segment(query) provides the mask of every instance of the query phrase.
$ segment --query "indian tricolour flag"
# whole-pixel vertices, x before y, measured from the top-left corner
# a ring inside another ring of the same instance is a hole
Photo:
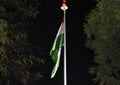
[[[62,22],[59,29],[55,39],[54,42],[54,43],[50,52],[50,55],[52,59],[55,64],[55,65],[53,69],[51,74],[51,78],[53,78],[55,75],[59,66],[60,61],[61,49],[64,44],[64,27],[63,22]]]

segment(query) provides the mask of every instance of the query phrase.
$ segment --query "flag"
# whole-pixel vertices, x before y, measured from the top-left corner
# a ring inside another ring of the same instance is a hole
[[[60,60],[61,51],[62,47],[64,44],[64,31],[63,27],[64,29],[63,23],[64,22],[62,22],[59,29],[53,44],[52,48],[50,52],[50,55],[55,65],[53,69],[51,74],[51,78],[53,78],[55,75],[59,66]]]

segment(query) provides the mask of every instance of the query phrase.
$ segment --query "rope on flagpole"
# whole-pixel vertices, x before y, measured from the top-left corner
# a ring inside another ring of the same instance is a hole
[[[68,8],[68,6],[66,4],[66,0],[63,0],[63,4],[62,4],[61,8],[64,12],[64,85],[67,85],[67,65],[66,52],[66,11]]]

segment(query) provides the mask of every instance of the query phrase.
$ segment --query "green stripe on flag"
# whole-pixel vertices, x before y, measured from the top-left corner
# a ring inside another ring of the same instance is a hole
[[[63,43],[64,39],[63,37],[65,36],[62,34],[60,36],[56,37],[52,48],[50,52],[50,54],[54,63],[56,63],[57,59],[58,55],[57,57],[58,53],[59,47],[62,47],[64,42]]]

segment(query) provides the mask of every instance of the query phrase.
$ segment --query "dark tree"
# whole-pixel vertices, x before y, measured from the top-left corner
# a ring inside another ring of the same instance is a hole
[[[0,0],[0,85],[18,85],[17,83],[15,84],[15,82],[18,82],[22,84],[20,85],[24,85],[28,84],[28,81],[30,81],[38,79],[42,77],[40,69],[38,69],[39,66],[45,63],[44,62],[44,61],[39,54],[39,51],[32,46],[30,42],[30,38],[29,37],[32,24],[38,13],[38,5],[39,5],[37,0]]]
[[[94,78],[94,82],[98,84],[96,85],[120,85],[120,0],[97,0],[97,5],[95,9],[91,11],[87,18],[86,22],[84,26],[84,31],[87,36],[86,36],[87,38],[86,42],[86,46],[94,51],[94,59],[93,57],[95,64],[91,67],[89,68],[89,72]]]

